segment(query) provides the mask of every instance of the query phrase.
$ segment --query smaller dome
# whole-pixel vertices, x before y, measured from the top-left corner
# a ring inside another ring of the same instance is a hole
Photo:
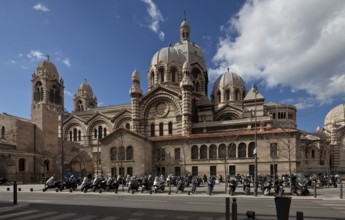
[[[324,121],[324,127],[328,128],[328,129],[332,127],[332,125],[336,124],[337,125],[345,125],[345,104],[341,104],[335,107],[327,113],[327,114]]]
[[[86,95],[88,97],[93,97],[93,91],[91,87],[86,81],[86,79],[84,82],[79,85],[78,89],[78,93],[79,97],[81,94],[82,96]]]
[[[56,66],[48,59],[46,60],[44,60],[39,63],[37,69],[38,74],[40,75],[44,73],[47,74],[48,79],[49,78],[52,78],[57,80],[59,79],[59,75]]]
[[[132,74],[132,80],[136,80],[140,81],[140,76],[138,71],[136,70],[138,69],[135,69]]]
[[[243,79],[237,74],[228,70],[228,71],[220,75],[214,84],[212,93],[219,90],[221,88],[228,88],[226,87],[235,88],[245,88],[245,85]]]
[[[181,65],[184,60],[184,56],[177,50],[173,47],[169,46],[170,47],[165,47],[161,49],[157,52],[154,55],[151,62],[151,66],[153,66],[161,63],[164,64],[170,64],[175,63],[175,66],[177,66]]]
[[[185,19],[181,24],[180,28],[187,27],[189,27],[189,25],[187,21]]]

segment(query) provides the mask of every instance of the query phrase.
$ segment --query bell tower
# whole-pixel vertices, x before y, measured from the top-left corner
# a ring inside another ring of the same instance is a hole
[[[64,83],[63,79],[59,76],[58,72],[54,64],[50,60],[48,55],[46,60],[44,60],[39,63],[36,72],[33,72],[31,81],[32,83],[32,94],[31,117],[32,122],[36,124],[41,133],[43,151],[58,155],[58,150],[59,120],[60,113],[64,108]]]

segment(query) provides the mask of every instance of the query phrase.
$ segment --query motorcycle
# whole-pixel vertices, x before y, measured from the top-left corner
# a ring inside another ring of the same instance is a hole
[[[194,178],[192,181],[192,187],[190,191],[188,193],[189,196],[191,192],[192,193],[194,194],[196,191],[197,186],[198,187],[200,183],[199,184],[198,178]]]
[[[11,185],[11,181],[7,180],[9,179],[5,177],[1,178],[0,179],[0,185],[4,185],[8,186]]]
[[[155,177],[153,185],[154,189],[154,193],[155,193],[159,192],[157,191],[164,192],[165,188],[165,183],[164,179],[158,177],[158,176],[156,177]]]
[[[61,191],[62,189],[62,181],[60,180],[55,181],[55,177],[54,176],[50,177],[46,182],[43,190],[44,193],[47,189],[56,189]]]
[[[266,177],[265,179],[264,177],[263,183],[262,181],[261,188],[262,192],[265,196],[269,195],[272,187],[272,181],[271,177]]]
[[[309,195],[308,184],[307,184],[308,182],[304,176],[302,175],[304,174],[299,174],[294,177],[294,178],[292,186],[292,192],[296,194],[298,196],[307,196]]]
[[[134,191],[138,191],[139,189],[139,184],[135,176],[132,176],[128,183],[128,193],[131,192],[132,192],[133,195],[134,193]]]
[[[248,178],[244,178],[243,181],[243,190],[247,196],[248,195],[250,194],[250,179]]]
[[[229,182],[229,187],[228,185],[229,189],[229,193],[230,195],[234,195],[237,185],[237,181],[235,179],[231,179]]]
[[[81,191],[85,193],[89,190],[87,189],[91,189],[92,187],[92,182],[91,175],[88,175],[86,178],[85,176],[81,184]]]
[[[208,194],[211,195],[214,188],[215,183],[214,178],[213,180],[210,176],[207,181],[208,189]]]
[[[66,182],[65,180],[62,185],[62,189],[60,190],[69,189],[71,193],[72,191],[77,189],[78,185],[77,183],[77,179],[72,175],[68,178],[66,178]]]
[[[283,181],[281,180],[276,180],[274,185],[274,189],[275,193],[279,196],[282,196],[284,194]]]
[[[185,187],[185,185],[184,178],[179,177],[178,182],[176,189],[176,193],[178,193],[178,191],[179,191],[183,192]]]
[[[92,186],[93,192],[95,192],[98,188],[101,193],[102,189],[105,190],[106,188],[106,182],[104,178],[100,176],[96,176],[93,181]]]
[[[142,194],[145,190],[151,192],[152,190],[153,183],[152,178],[151,176],[147,177],[144,177],[142,182],[141,185],[141,192]]]

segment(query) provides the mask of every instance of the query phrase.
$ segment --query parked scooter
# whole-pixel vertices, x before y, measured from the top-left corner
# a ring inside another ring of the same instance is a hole
[[[153,183],[152,176],[150,175],[147,177],[145,176],[142,181],[141,186],[141,193],[143,193],[145,191],[149,191],[151,194]]]
[[[91,189],[92,187],[92,181],[91,174],[89,174],[86,178],[85,176],[81,184],[81,191],[85,193],[89,190],[87,189]]]
[[[207,180],[208,190],[208,195],[211,195],[213,191],[215,183],[215,180],[213,178],[209,177]]]
[[[299,196],[307,196],[309,195],[308,184],[307,184],[308,182],[306,178],[305,178],[303,174],[298,174],[292,178],[292,192]]]
[[[196,191],[196,189],[199,185],[200,184],[198,178],[196,177],[197,178],[193,178],[192,181],[192,187],[190,191],[189,190],[188,194],[189,196],[191,192],[192,193],[194,194]]]
[[[66,178],[62,185],[62,186],[61,190],[68,189],[70,190],[71,193],[72,191],[77,189],[78,185],[77,183],[77,179],[73,176],[75,175],[72,175],[68,178]]]
[[[53,176],[51,177],[47,180],[43,189],[43,193],[44,192],[48,189],[57,189],[61,191],[62,189],[62,184],[61,180],[59,180],[55,181],[55,177]]]
[[[246,178],[243,178],[242,182],[243,186],[243,190],[246,195],[249,195],[250,193],[250,184],[251,182],[249,177],[244,177]]]
[[[269,196],[272,186],[272,178],[270,176],[266,176],[263,180],[263,182],[261,184],[261,189],[263,194],[267,196],[268,194]]]
[[[139,190],[139,184],[135,176],[132,176],[130,180],[129,179],[128,188],[128,194],[130,191],[133,195],[134,193],[134,192]]]
[[[185,181],[183,177],[178,177],[178,180],[176,188],[176,193],[178,193],[178,191],[184,192],[185,185]]]
[[[106,190],[106,180],[101,176],[95,176],[93,181],[92,186],[92,187],[94,193],[97,189],[101,191],[100,192],[103,190]]]
[[[229,195],[234,195],[235,191],[236,191],[237,183],[236,179],[231,179],[229,182],[228,186],[229,188]]]
[[[278,196],[282,196],[284,194],[283,181],[284,180],[277,179],[275,182],[274,186],[274,190],[275,192]]]
[[[156,176],[154,180],[153,186],[154,190],[154,193],[160,192],[164,192],[166,184],[165,186],[165,183],[164,178],[163,178]]]

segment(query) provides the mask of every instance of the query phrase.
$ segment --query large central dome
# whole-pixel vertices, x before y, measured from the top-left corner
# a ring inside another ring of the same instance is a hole
[[[324,126],[326,129],[330,129],[332,126],[333,125],[339,125],[337,126],[345,125],[345,104],[340,104],[329,111],[325,118],[324,122]]]
[[[182,53],[179,52],[176,48],[169,46],[161,49],[155,53],[151,61],[151,66],[162,65],[168,65],[166,64],[177,66],[181,66],[183,63],[185,59],[185,58]]]

